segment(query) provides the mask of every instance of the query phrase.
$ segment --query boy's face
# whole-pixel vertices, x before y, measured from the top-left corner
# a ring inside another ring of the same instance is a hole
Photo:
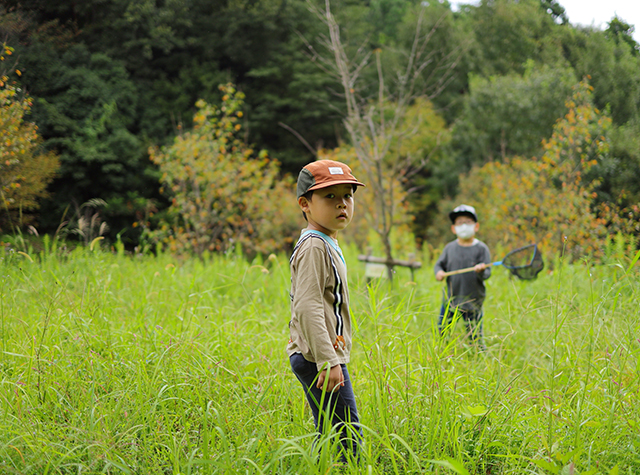
[[[300,208],[305,212],[308,222],[308,228],[320,231],[331,237],[336,237],[338,231],[346,228],[353,218],[354,207],[353,188],[351,184],[339,184],[313,191],[311,199],[300,197],[298,201]]]
[[[454,223],[451,227],[452,232],[457,235],[458,233],[456,227],[465,225],[468,226],[473,226],[473,234],[477,233],[479,229],[479,223],[474,221],[470,216],[461,215],[456,217]],[[473,235],[469,236],[458,236],[461,240],[466,241],[473,241]]]

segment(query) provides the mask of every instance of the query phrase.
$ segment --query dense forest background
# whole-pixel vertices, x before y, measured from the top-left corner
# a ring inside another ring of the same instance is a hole
[[[177,196],[160,186],[168,172],[162,168],[179,151],[177,139],[194,128],[194,116],[210,117],[233,106],[234,149],[246,147],[236,161],[277,159],[278,170],[269,170],[272,185],[287,175],[294,175],[317,155],[341,158],[350,141],[344,125],[345,103],[339,82],[321,62],[328,31],[309,1],[299,0],[2,0],[0,8],[0,36],[11,57],[4,67],[5,82],[30,100],[24,120],[37,126],[37,154],[54,154],[61,164],[39,203],[4,209],[0,225],[5,233],[22,223],[31,224],[41,233],[54,233],[66,219],[93,219],[112,242],[119,236],[129,247],[137,246],[146,232],[171,220],[170,209]],[[576,241],[583,252],[595,247],[591,241],[616,233],[640,237],[640,114],[640,48],[631,36],[634,26],[614,17],[604,31],[569,25],[559,0],[485,0],[454,12],[448,3],[413,0],[340,0],[330,3],[348,52],[379,51],[380,69],[374,60],[363,68],[358,83],[360,98],[375,97],[381,69],[392,79],[394,67],[410,54],[418,10],[422,10],[434,62],[422,71],[425,95],[414,107],[431,115],[424,123],[429,133],[416,129],[417,143],[406,143],[420,165],[400,183],[406,193],[407,225],[419,242],[448,240],[446,211],[460,200],[470,201],[487,217],[492,216],[493,241],[528,228],[532,239],[560,240],[550,228],[537,228],[543,209],[548,223],[562,222],[566,229],[581,229]],[[283,228],[271,230],[274,243]],[[505,221],[517,228],[500,228]]]

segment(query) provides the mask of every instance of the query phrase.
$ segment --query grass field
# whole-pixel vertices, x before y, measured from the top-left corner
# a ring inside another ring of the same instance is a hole
[[[66,255],[51,249],[28,255],[0,249],[0,474],[205,474],[209,473],[268,474],[387,473],[492,474],[640,474],[640,379],[638,361],[640,354],[640,284],[637,257],[612,253],[603,266],[567,265],[556,259],[533,283],[511,279],[504,268],[495,268],[488,284],[485,325],[488,356],[465,344],[461,323],[448,339],[438,339],[435,330],[442,286],[433,279],[430,264],[416,273],[416,282],[411,284],[408,271],[398,270],[392,290],[386,284],[367,286],[356,249],[346,249],[353,311],[357,320],[350,370],[367,441],[361,459],[344,466],[334,464],[331,436],[319,441],[317,454],[311,451],[313,420],[300,386],[289,369],[284,349],[288,338],[289,271],[286,256],[248,263],[235,256],[184,261],[168,256],[129,256],[79,248]]]

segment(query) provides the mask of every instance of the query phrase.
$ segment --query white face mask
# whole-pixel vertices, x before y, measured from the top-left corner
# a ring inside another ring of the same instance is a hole
[[[455,233],[459,238],[464,239],[472,238],[475,234],[475,224],[463,224],[455,226]]]

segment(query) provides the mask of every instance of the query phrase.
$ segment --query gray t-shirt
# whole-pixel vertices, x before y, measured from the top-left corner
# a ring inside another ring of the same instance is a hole
[[[452,309],[456,307],[469,311],[477,311],[481,310],[486,294],[484,282],[491,274],[490,266],[481,273],[472,271],[447,277],[447,291],[445,297],[445,305],[448,300]],[[434,268],[435,274],[440,270],[447,272],[474,266],[480,263],[492,263],[488,247],[482,242],[476,239],[471,246],[462,246],[455,240],[446,245]]]

